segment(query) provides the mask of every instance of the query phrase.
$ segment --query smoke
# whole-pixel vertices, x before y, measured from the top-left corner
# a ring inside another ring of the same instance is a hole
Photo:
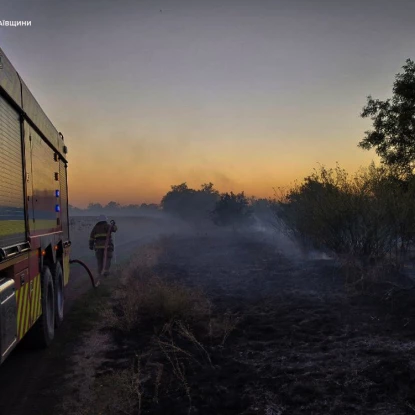
[[[295,260],[331,260],[334,258],[327,253],[314,249],[299,241],[289,230],[286,226],[283,221],[270,214],[260,215],[254,214],[253,216],[254,222],[251,227],[252,231],[262,238],[268,241],[275,247],[278,253],[282,254],[286,257]]]
[[[144,244],[155,241],[159,237],[172,234],[184,234],[189,231],[189,226],[185,223],[177,219],[171,218],[167,215],[161,214],[155,216],[151,215],[132,216],[130,217],[108,215],[108,220],[115,219],[118,228],[117,232],[112,235],[115,243],[115,248],[118,260],[127,259],[134,251]],[[72,242],[71,248],[73,257],[81,259],[92,256],[88,248],[89,242],[89,235],[97,221],[96,215],[86,216],[70,216],[70,238]]]
[[[154,241],[161,236],[173,235],[178,236],[213,237],[223,236],[231,241],[235,235],[233,227],[219,227],[208,221],[200,221],[194,222],[183,220],[162,212],[157,212],[157,215],[126,216],[108,215],[109,219],[115,219],[119,230],[113,235],[118,259],[125,259],[138,248],[144,244]],[[333,259],[330,253],[317,250],[296,239],[289,231],[283,222],[271,212],[262,212],[253,214],[253,222],[249,227],[237,230],[237,234],[244,234],[246,238],[268,243],[277,253],[295,261],[320,260],[328,261]],[[88,249],[89,234],[97,220],[96,216],[83,216],[70,216],[70,234],[72,242],[72,253],[74,257],[81,258],[91,255]]]

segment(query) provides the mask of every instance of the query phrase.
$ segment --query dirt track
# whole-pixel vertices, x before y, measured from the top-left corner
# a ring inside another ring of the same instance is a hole
[[[68,337],[67,332],[76,333],[76,322],[70,322],[67,317],[57,334],[50,348],[46,350],[31,350],[26,347],[24,342],[17,347],[0,368],[0,415],[42,415],[55,414],[53,407],[61,401],[60,390],[64,383],[67,357],[71,356],[76,343],[79,339]],[[135,218],[122,218],[116,219],[120,230],[117,234],[117,259],[119,263],[127,260],[132,253],[144,244],[152,240],[169,228],[162,219]],[[89,234],[96,219],[95,217],[75,217],[70,230],[73,249],[71,257],[82,259],[95,273],[95,260],[92,252],[88,251],[88,242]],[[74,264],[71,268],[71,278],[70,283],[65,293],[65,314],[70,316],[72,304],[91,288],[88,276],[80,266]]]

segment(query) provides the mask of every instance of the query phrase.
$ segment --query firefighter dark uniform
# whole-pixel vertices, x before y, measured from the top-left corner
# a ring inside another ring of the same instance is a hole
[[[101,216],[91,232],[89,242],[89,250],[95,250],[95,255],[97,260],[98,270],[98,276],[104,271],[104,276],[108,275],[114,248],[113,239],[112,241],[111,233],[117,231],[117,227],[113,221],[111,224],[108,223],[106,217]],[[105,247],[107,239],[107,236],[109,236],[108,241],[107,256],[106,261],[105,268],[103,271],[105,251]]]

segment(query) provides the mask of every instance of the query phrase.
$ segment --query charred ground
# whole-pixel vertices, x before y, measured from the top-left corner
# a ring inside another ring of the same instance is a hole
[[[111,303],[114,319],[103,320],[90,340],[105,337],[96,351],[98,358],[90,378],[91,388],[86,401],[80,400],[82,387],[75,387],[76,379],[69,382],[73,396],[65,401],[66,413],[95,414],[101,413],[214,414],[409,414],[415,412],[415,342],[413,312],[415,305],[412,291],[400,291],[387,300],[384,295],[390,287],[387,283],[376,283],[365,293],[351,292],[338,265],[332,260],[301,260],[284,256],[271,241],[256,234],[238,235],[222,232],[196,236],[173,236],[162,240],[143,256],[138,255],[129,270],[130,292],[134,283],[131,278],[139,281],[137,288],[155,290],[150,280],[155,276],[171,292],[180,287],[195,293],[196,305],[189,305],[192,316],[180,316],[170,320],[138,310],[141,315],[127,330],[115,322],[122,318],[126,297],[122,295]],[[82,367],[85,361],[78,353],[77,365]],[[411,284],[402,277],[400,284]]]

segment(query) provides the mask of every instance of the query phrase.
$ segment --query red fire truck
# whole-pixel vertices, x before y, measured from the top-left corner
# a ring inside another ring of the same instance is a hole
[[[57,131],[1,49],[0,50],[0,364],[4,360],[23,337],[28,336],[33,343],[40,346],[48,346],[53,339],[55,330],[62,322],[64,310],[64,291],[69,279],[69,253],[71,244],[69,238],[67,171],[67,148],[62,134]]]

